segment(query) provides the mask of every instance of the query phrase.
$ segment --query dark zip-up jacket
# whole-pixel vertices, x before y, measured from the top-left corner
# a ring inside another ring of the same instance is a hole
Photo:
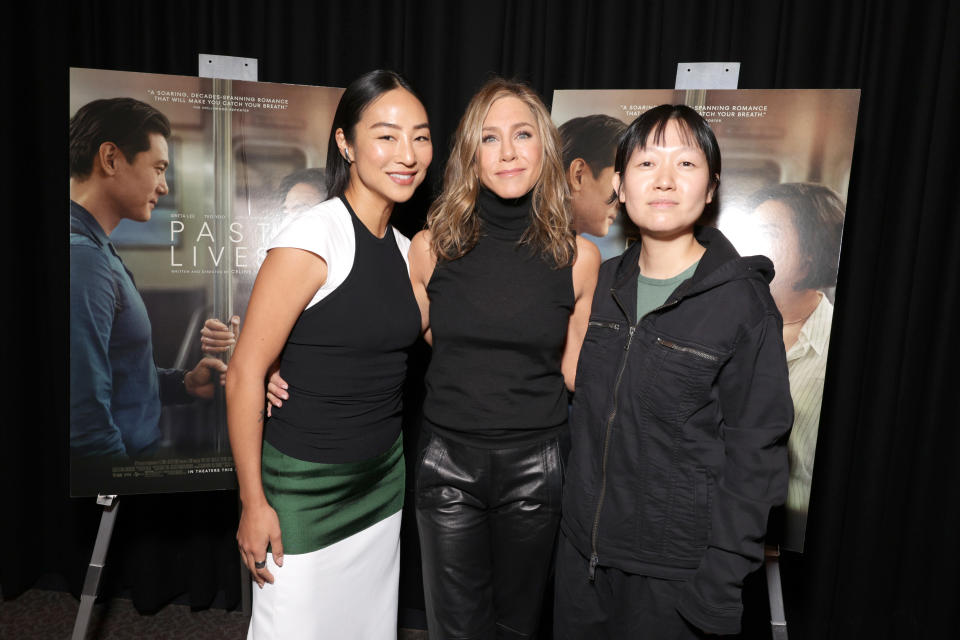
[[[742,258],[716,228],[696,228],[696,239],[707,249],[692,277],[679,285],[662,306],[636,319],[636,293],[640,242],[601,266],[588,329],[579,358],[571,423],[572,447],[564,492],[562,529],[572,543],[591,563],[583,568],[583,579],[591,579],[597,565],[646,576],[687,581],[678,610],[692,624],[714,634],[738,633],[742,608],[740,594],[743,578],[760,565],[769,510],[785,500],[788,480],[787,441],[793,417],[780,315],[768,290],[774,267],[764,256]]]

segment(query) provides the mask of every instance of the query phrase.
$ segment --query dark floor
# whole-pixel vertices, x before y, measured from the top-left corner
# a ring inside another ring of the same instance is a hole
[[[140,615],[134,608],[130,600],[117,598],[95,606],[87,636],[88,640],[165,639],[218,640],[223,639],[238,640],[245,639],[248,621],[241,612],[228,612],[218,608],[192,612],[189,606],[173,604],[166,606],[154,615]],[[15,599],[0,601],[0,640],[66,639],[70,637],[80,603],[70,593],[32,588]],[[398,633],[398,640],[427,640],[427,631],[402,629]]]

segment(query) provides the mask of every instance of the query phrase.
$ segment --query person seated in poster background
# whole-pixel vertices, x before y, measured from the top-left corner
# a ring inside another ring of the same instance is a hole
[[[206,356],[190,371],[157,368],[153,358],[150,320],[131,274],[108,238],[122,219],[147,222],[160,197],[168,192],[165,176],[168,160],[169,119],[150,105],[130,98],[115,98],[87,103],[70,120],[70,369],[70,449],[73,457],[110,456],[134,458],[148,456],[156,449],[161,436],[159,421],[162,404],[186,402],[194,397],[211,398],[218,374],[226,370],[225,362]]]
[[[790,469],[786,525],[781,546],[796,551],[803,551],[806,524],[832,322],[833,306],[830,293],[836,284],[845,211],[844,203],[832,189],[823,185],[810,183],[784,183],[764,187],[750,196],[745,209],[750,212],[742,225],[734,228],[746,237],[733,239],[738,247],[749,253],[761,253],[772,258],[777,273],[771,284],[771,293],[783,319],[783,334],[795,417],[788,445]]]
[[[571,208],[574,230],[580,234],[584,233],[597,237],[606,237],[612,223],[616,220],[618,211],[617,202],[612,184],[617,143],[626,126],[622,121],[607,115],[597,114],[570,119],[558,128],[563,144],[563,161],[571,197]]]
[[[317,168],[305,168],[290,173],[281,180],[278,189],[278,197],[282,207],[282,213],[286,216],[311,208],[323,202],[326,198],[325,173],[323,169]]]

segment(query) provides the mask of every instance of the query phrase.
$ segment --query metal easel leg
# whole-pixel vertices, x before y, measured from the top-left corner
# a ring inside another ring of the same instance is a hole
[[[72,635],[72,640],[84,640],[91,619],[92,609],[98,593],[98,589],[118,510],[119,502],[118,495],[98,495],[96,502],[104,507],[94,547],[82,590],[80,605]]]
[[[788,640],[787,625],[785,614],[779,565],[780,548],[768,545],[765,549],[765,565],[771,617],[771,633],[773,640]]]

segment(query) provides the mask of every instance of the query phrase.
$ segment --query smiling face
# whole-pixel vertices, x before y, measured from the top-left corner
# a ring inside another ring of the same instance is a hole
[[[530,191],[537,183],[540,177],[543,158],[543,151],[540,133],[536,125],[536,117],[522,100],[508,95],[493,102],[483,122],[480,144],[477,154],[477,160],[480,182],[499,197],[509,199],[521,197]]]
[[[150,148],[136,154],[130,163],[114,145],[111,170],[110,193],[118,219],[129,219],[140,222],[148,222],[160,198],[169,191],[165,179],[165,172],[169,164],[168,145],[164,135],[152,132],[149,136]]]
[[[433,151],[427,115],[423,106],[415,96],[405,89],[397,88],[384,93],[364,109],[362,116],[355,126],[352,140],[348,141],[340,129],[337,133],[337,142],[342,153],[351,161],[349,190],[361,191],[386,205],[408,200],[423,180],[432,158]]]
[[[628,215],[644,236],[665,240],[692,233],[694,225],[713,198],[713,188],[705,154],[696,144],[692,135],[681,129],[681,124],[675,119],[668,123],[659,142],[653,139],[653,134],[647,139],[645,148],[634,148],[622,175],[616,174],[612,180],[620,202],[624,203]]]

